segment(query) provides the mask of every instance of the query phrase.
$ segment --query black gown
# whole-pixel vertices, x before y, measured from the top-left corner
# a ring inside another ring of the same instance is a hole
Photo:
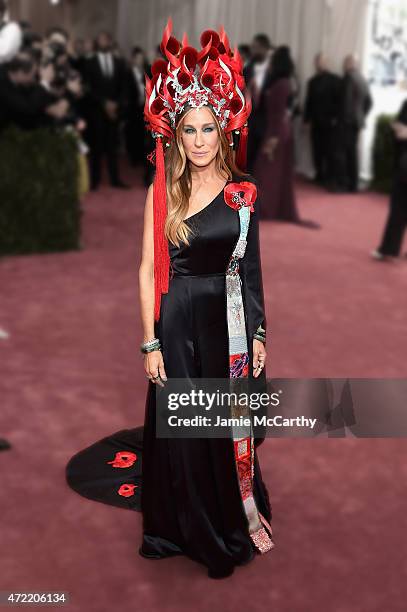
[[[242,501],[234,456],[233,440],[229,438],[168,439],[156,437],[155,385],[148,381],[144,427],[118,431],[73,456],[67,466],[67,483],[81,495],[102,502],[141,511],[143,518],[143,539],[139,554],[154,559],[183,554],[205,565],[213,575],[229,575],[235,566],[249,562],[258,551],[249,536],[248,523]],[[155,324],[155,335],[160,339],[167,378],[229,378],[228,330],[226,312],[225,271],[239,235],[239,214],[225,203],[223,189],[207,207],[185,220],[193,232],[189,246],[184,244],[179,249],[170,243],[171,274],[168,293],[162,296],[160,319]],[[266,328],[259,248],[257,200],[251,215],[245,256],[239,262],[249,355],[249,377],[252,377],[252,337],[259,324]],[[258,510],[267,521],[271,522],[271,509],[267,491],[262,479],[256,449],[263,440],[255,437],[253,495]],[[252,178],[244,176],[243,180],[255,182]],[[232,180],[237,182],[243,178],[234,176]],[[260,376],[266,381],[264,369]]]

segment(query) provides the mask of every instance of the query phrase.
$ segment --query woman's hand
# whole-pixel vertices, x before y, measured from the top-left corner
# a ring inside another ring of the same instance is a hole
[[[162,353],[159,349],[155,351],[152,351],[144,355],[144,365],[147,376],[151,382],[163,387],[164,385],[162,381],[167,381]]]
[[[267,356],[265,345],[259,340],[253,338],[253,375],[256,379],[260,375],[265,365],[265,361]]]

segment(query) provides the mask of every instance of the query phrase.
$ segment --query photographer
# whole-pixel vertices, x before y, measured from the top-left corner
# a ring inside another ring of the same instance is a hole
[[[39,119],[37,123],[37,127],[41,126],[52,126],[64,125],[68,120],[70,112],[70,104],[65,92],[65,81],[58,78],[54,62],[50,60],[43,60],[39,67],[39,82],[33,85],[33,95],[47,107],[58,108],[60,112],[52,113],[44,113]]]
[[[44,86],[39,85],[36,81],[36,64],[26,52],[18,53],[15,58],[6,64],[4,73],[0,77],[0,130],[13,124],[23,129],[32,129],[42,124],[47,119],[60,120],[66,115],[68,108],[67,101],[53,96],[46,92]]]
[[[86,127],[82,118],[83,84],[79,73],[71,68],[71,65],[65,44],[65,39],[61,38],[60,29],[53,28],[53,36],[44,50],[44,56],[39,66],[39,81],[37,87],[37,95],[47,101],[57,103],[65,108],[65,112],[55,117],[44,116],[42,125],[69,126],[80,132]]]
[[[58,123],[64,126],[68,126],[75,129],[78,133],[83,132],[86,127],[86,123],[83,117],[86,116],[88,106],[80,73],[73,69],[69,69],[63,82],[61,78],[61,72],[54,82],[54,90],[58,95],[66,100],[68,105],[68,110],[66,116]]]

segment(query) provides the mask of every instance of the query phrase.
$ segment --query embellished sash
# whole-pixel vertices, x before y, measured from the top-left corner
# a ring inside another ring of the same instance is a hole
[[[227,320],[229,343],[229,362],[230,392],[238,393],[241,388],[242,379],[249,379],[249,355],[246,332],[245,315],[239,271],[239,260],[245,255],[251,212],[254,211],[253,204],[257,196],[257,190],[255,184],[248,182],[228,183],[224,191],[225,202],[234,209],[238,211],[240,224],[240,234],[228,264],[226,272]],[[255,502],[253,489],[254,467],[254,439],[251,422],[250,408],[246,405],[231,404],[231,417],[248,417],[251,424],[245,427],[240,426],[232,426],[235,462],[243,505],[248,522],[250,536],[256,547],[263,555],[274,547],[271,526],[258,510]]]

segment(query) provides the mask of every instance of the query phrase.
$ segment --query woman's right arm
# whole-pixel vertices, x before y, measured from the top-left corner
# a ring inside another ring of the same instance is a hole
[[[146,199],[144,213],[144,219],[141,260],[139,271],[139,288],[141,315],[144,336],[143,343],[154,338],[154,245],[153,204],[153,187],[150,185]]]
[[[140,307],[143,330],[143,342],[153,339],[155,334],[154,323],[154,230],[153,207],[153,186],[151,185],[148,190],[145,206],[141,261],[139,271],[139,289]],[[150,377],[155,377],[160,375],[163,380],[167,380],[161,351],[157,350],[144,354],[144,365],[146,373]],[[163,385],[159,379],[158,384]]]

